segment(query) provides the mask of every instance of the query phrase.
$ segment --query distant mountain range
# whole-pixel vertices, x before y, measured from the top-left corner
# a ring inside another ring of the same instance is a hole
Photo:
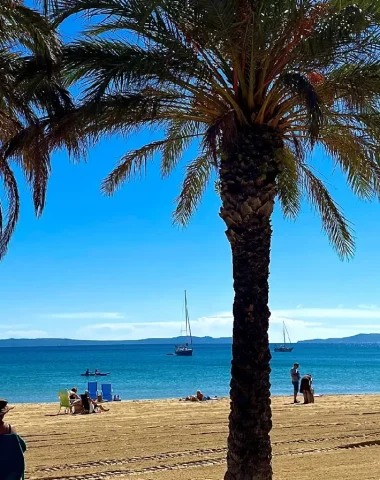
[[[185,343],[187,341],[186,337],[181,336],[170,338],[152,338],[137,340],[103,341],[89,340],[79,340],[55,338],[25,339],[0,339],[0,347],[54,347],[77,346],[117,345],[172,345]],[[380,343],[380,334],[359,334],[350,337],[321,339],[302,340],[296,343],[300,344],[310,343],[317,344],[335,343],[346,344]],[[205,337],[193,337],[193,344],[215,345],[222,344],[232,344],[232,337],[227,337],[215,338],[207,336]]]
[[[0,347],[52,347],[75,346],[86,346],[109,345],[172,345],[185,343],[187,341],[186,337],[180,337],[168,338],[154,338],[138,340],[105,341],[81,340],[51,338],[29,339],[0,339]],[[230,337],[216,338],[205,336],[207,337],[193,337],[193,344],[231,344],[232,340]]]
[[[337,338],[319,339],[308,340],[298,341],[298,343],[322,343],[324,344],[328,343],[353,344],[376,343],[380,343],[380,334],[376,333],[372,333],[370,334],[358,334],[353,336],[341,338]]]

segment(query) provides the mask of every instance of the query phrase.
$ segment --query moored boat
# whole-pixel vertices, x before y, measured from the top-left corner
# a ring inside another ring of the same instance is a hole
[[[193,354],[192,342],[192,338],[190,322],[188,311],[187,300],[187,295],[185,290],[185,328],[186,336],[189,340],[184,344],[179,345],[175,345],[175,355],[180,356],[192,356]],[[190,340],[190,344],[189,346],[189,342]]]
[[[274,348],[274,351],[278,353],[291,352],[293,351],[293,347],[289,346],[287,346],[286,339],[286,335],[289,341],[289,345],[291,345],[291,342],[288,331],[286,327],[285,322],[283,322],[283,344]]]

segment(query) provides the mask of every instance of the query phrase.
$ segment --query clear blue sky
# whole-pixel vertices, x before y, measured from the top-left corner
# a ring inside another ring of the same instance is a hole
[[[23,182],[21,219],[7,255],[0,265],[0,338],[17,337],[60,337],[106,339],[118,339],[172,336],[179,334],[183,310],[183,290],[188,289],[190,314],[195,335],[227,336],[231,334],[232,283],[230,249],[224,234],[224,226],[218,215],[219,200],[211,187],[207,193],[200,208],[187,229],[181,230],[171,225],[171,214],[183,173],[183,163],[169,180],[161,180],[157,163],[150,166],[146,179],[128,184],[111,199],[100,195],[99,184],[124,152],[143,144],[151,135],[145,132],[140,136],[129,139],[114,138],[105,140],[90,152],[87,164],[71,165],[64,152],[55,156],[46,209],[41,219],[35,220],[29,191]],[[350,335],[361,332],[380,332],[379,280],[380,260],[378,253],[380,205],[361,203],[353,197],[340,174],[331,175],[332,163],[319,153],[315,159],[317,167],[325,174],[334,195],[354,224],[357,238],[357,254],[351,262],[340,261],[321,232],[319,220],[306,205],[296,223],[283,220],[280,209],[275,210],[270,286],[270,305],[273,312],[270,331],[271,341],[280,340],[282,319],[286,318],[292,339]],[[69,24],[64,32],[72,34],[74,26]]]

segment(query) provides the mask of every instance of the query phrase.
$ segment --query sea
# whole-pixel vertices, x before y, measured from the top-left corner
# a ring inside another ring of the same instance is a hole
[[[80,375],[87,369],[110,372],[109,376],[96,378],[100,390],[101,383],[111,383],[114,393],[120,395],[122,400],[178,398],[195,393],[198,388],[208,395],[227,396],[229,392],[231,345],[194,345],[194,357],[178,357],[167,353],[173,353],[174,349],[173,345],[116,345],[114,346],[93,346],[0,348],[0,398],[6,398],[13,403],[23,403],[56,402],[58,389],[76,387],[82,392],[87,388],[87,378]],[[295,344],[292,353],[274,353],[272,345],[271,376],[271,395],[292,395],[292,388],[289,371],[294,362],[299,362],[301,374],[312,373],[316,394],[339,394],[380,393],[380,344]]]

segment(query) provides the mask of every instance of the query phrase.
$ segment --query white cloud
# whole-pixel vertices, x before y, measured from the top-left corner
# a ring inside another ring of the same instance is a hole
[[[27,338],[31,339],[40,338],[44,338],[49,337],[49,335],[46,331],[40,330],[10,330],[3,332],[1,335],[2,338],[16,338],[18,339],[23,338],[23,339]]]
[[[360,309],[378,310],[379,310],[379,307],[377,305],[373,304],[359,304],[358,307]]]
[[[98,339],[115,339],[133,340],[145,338],[167,338],[179,336],[184,322],[178,321],[170,322],[110,322],[94,324],[85,326],[78,331],[76,336],[77,338]],[[212,316],[205,316],[191,321],[191,326],[193,335],[201,337],[205,336],[220,337],[230,337],[232,334],[232,312],[222,312]],[[271,325],[270,334],[274,335],[275,341],[279,341],[282,336],[282,323],[285,321],[289,329],[302,333],[305,330],[323,325],[319,322],[306,321],[298,319],[294,319],[272,315],[270,322]]]
[[[75,312],[71,313],[56,313],[45,315],[44,318],[56,319],[79,320],[116,320],[125,318],[124,314],[117,312]]]
[[[1,330],[18,329],[23,329],[28,328],[32,325],[28,324],[0,324],[0,328]]]
[[[78,331],[76,336],[77,338],[100,339],[119,339],[132,340],[146,338],[167,338],[179,336],[184,323],[180,321],[172,321],[170,322],[115,322],[94,324],[85,326]],[[228,312],[223,312],[215,316],[203,317],[191,321],[191,327],[194,336],[209,336],[218,337],[231,336],[232,332],[232,315]]]
[[[375,308],[369,308],[366,305],[366,308],[300,308],[284,310],[273,310],[272,315],[288,318],[297,318],[328,319],[340,318],[345,319],[380,319],[380,307],[372,306]]]

